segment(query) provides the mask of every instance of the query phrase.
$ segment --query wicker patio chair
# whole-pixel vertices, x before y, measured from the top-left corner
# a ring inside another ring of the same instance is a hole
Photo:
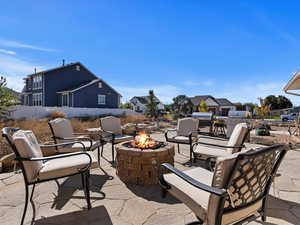
[[[170,174],[160,175],[160,183],[164,197],[168,192],[188,206],[195,214],[199,221],[190,224],[221,225],[234,224],[245,220],[255,215],[261,216],[264,222],[266,219],[267,198],[272,181],[281,162],[287,150],[287,146],[283,145],[275,145],[246,152],[236,153],[228,157],[219,158],[217,162],[215,172],[211,172],[203,168],[199,167],[185,171],[181,171],[168,164],[162,164],[163,169],[171,172]]]
[[[132,140],[134,139],[134,136],[128,135],[123,134],[122,126],[121,125],[121,121],[119,118],[111,116],[106,116],[108,117],[101,118],[100,121],[100,126],[102,138],[105,142],[111,143],[112,147],[111,149],[112,153],[112,163],[114,163],[114,145],[117,144],[121,142]],[[103,156],[103,147],[101,151],[101,156]]]
[[[251,129],[246,123],[240,123],[235,126],[235,127],[229,140],[217,138],[209,138],[212,139],[217,139],[222,144],[217,144],[205,142],[198,142],[194,143],[192,147],[193,157],[194,161],[196,161],[196,159],[206,160],[209,166],[211,162],[215,162],[215,158],[225,156],[241,151],[244,146],[244,142],[245,142],[250,133]],[[208,137],[203,137],[203,139],[207,138]]]
[[[182,144],[189,145],[190,147],[190,160],[192,164],[192,144],[197,141],[198,129],[199,122],[197,119],[191,118],[184,118],[178,120],[177,129],[168,129],[165,133],[165,137],[167,142],[176,143],[178,147],[178,153],[180,153],[179,145]],[[176,135],[171,137],[168,134],[171,132],[176,132]]]
[[[35,208],[33,200],[33,195],[36,184],[71,176],[81,174],[83,188],[84,190],[87,203],[87,208],[90,209],[91,207],[89,189],[89,183],[90,169],[95,161],[97,166],[97,161],[91,153],[85,151],[44,157],[41,150],[41,147],[45,148],[50,147],[50,148],[63,146],[77,143],[82,145],[82,150],[86,149],[83,144],[79,142],[68,142],[59,144],[47,145],[40,145],[32,131],[26,131],[7,127],[2,129],[2,135],[11,147],[15,155],[15,159],[18,161],[22,171],[25,185],[25,205],[21,221],[21,225],[24,223],[28,204],[28,199],[31,203],[33,208],[33,218],[35,215]],[[29,199],[29,187],[32,184],[32,191]]]
[[[52,135],[53,140],[55,144],[68,142],[73,141],[80,141],[80,143],[77,142],[71,145],[66,145],[62,147],[58,146],[56,148],[57,153],[67,153],[81,151],[82,149],[82,143],[87,151],[92,151],[96,149],[97,149],[98,163],[100,166],[100,145],[103,149],[103,142],[102,144],[100,133],[99,136],[99,140],[95,141],[93,140],[89,137],[90,133],[74,133],[72,125],[70,121],[70,120],[62,118],[56,118],[56,119],[49,121],[48,124],[50,128]],[[93,136],[96,133],[92,133]]]

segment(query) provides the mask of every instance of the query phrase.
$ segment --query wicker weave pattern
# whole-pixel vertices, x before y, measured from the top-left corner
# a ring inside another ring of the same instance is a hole
[[[277,150],[258,155],[255,157],[247,156],[243,159],[237,162],[237,167],[233,173],[229,186],[228,190],[230,194],[230,199],[228,196],[225,202],[224,209],[230,209],[236,207],[241,207],[254,201],[260,198],[264,193],[268,180],[272,175],[272,171],[279,157],[280,149]]]

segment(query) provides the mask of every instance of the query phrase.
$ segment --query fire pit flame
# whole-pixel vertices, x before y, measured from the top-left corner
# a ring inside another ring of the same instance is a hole
[[[132,147],[143,149],[156,148],[160,143],[154,140],[150,137],[150,135],[143,131],[141,131],[135,138],[131,143]]]

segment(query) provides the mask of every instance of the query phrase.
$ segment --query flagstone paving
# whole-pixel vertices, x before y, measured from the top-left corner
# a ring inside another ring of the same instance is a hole
[[[62,225],[62,224],[71,225],[149,225],[167,224],[165,225],[182,225],[191,222],[195,220],[193,213],[183,204],[168,194],[166,199],[161,198],[159,185],[138,186],[125,184],[119,180],[115,173],[115,169],[105,159],[101,159],[101,164],[102,170],[94,168],[91,172],[91,193],[92,209],[88,211],[85,207],[86,203],[81,185],[80,177],[76,176],[59,180],[59,186],[53,181],[40,184],[36,187],[34,198],[36,210],[35,216],[33,224]],[[258,219],[249,223],[251,225],[260,224],[269,225],[300,224],[300,151],[289,151],[279,170],[280,176],[276,178],[275,188],[271,188],[268,209],[268,213],[267,222],[262,222]],[[0,225],[7,225],[19,224],[24,204],[24,187],[22,175],[19,173],[4,173],[0,175]],[[175,162],[175,166],[181,170],[185,170],[190,168],[188,164],[188,148],[182,145],[180,155],[176,149]],[[30,203],[26,219],[26,224],[30,224],[33,216],[33,211]],[[105,146],[105,158],[111,159],[110,150],[110,145]],[[162,134],[155,134],[152,136],[163,141],[164,138]],[[248,144],[247,147],[256,147],[258,146]],[[196,166],[202,166],[198,164]]]

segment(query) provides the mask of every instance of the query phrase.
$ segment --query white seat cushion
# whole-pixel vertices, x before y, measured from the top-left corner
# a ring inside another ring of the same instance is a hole
[[[168,138],[168,141],[173,142],[180,143],[189,144],[190,142],[189,137],[185,136],[176,136]],[[196,138],[194,137],[192,137],[192,142],[196,141]]]
[[[71,152],[83,151],[83,145],[85,146],[85,150],[93,150],[99,147],[102,144],[98,141],[92,141],[92,146],[90,149],[91,143],[90,141],[78,141],[81,143],[77,143],[70,145],[68,145],[64,147],[60,147],[58,148],[58,152],[64,153]]]
[[[35,136],[32,131],[18,130],[20,131],[15,132],[13,135],[12,139],[16,147],[18,152],[21,157],[26,158],[43,157],[43,155],[37,140]],[[35,180],[39,171],[43,166],[43,162],[41,161],[23,161],[24,167],[26,174],[27,178],[29,182]]]
[[[174,174],[170,173],[172,174],[167,174],[163,175],[165,180],[172,188],[168,190],[172,195],[185,204],[199,217],[205,222],[207,215],[207,211],[209,200],[210,194],[193,186]],[[205,169],[199,167],[185,171],[182,171],[186,174],[196,180],[207,185],[212,185],[213,173]]]
[[[121,135],[122,133],[121,120],[119,118],[111,116],[109,116],[101,119],[101,127],[104,131],[108,131],[114,133],[116,135]]]
[[[61,158],[50,160],[46,162],[43,164],[43,168],[40,170],[37,178],[40,179],[44,180],[45,179],[49,179],[57,177],[70,175],[76,173],[81,169],[85,168],[89,163],[89,158],[85,155],[78,155],[74,156],[70,156],[65,158]],[[97,160],[91,152],[86,152],[91,156],[92,159],[92,163],[91,168],[95,168],[99,166]]]
[[[183,118],[178,120],[177,131],[177,135],[180,136],[186,136],[190,135],[191,132],[197,131],[198,127],[198,120],[191,118]],[[195,135],[197,134],[192,134]]]
[[[199,144],[199,146],[198,144],[194,150],[195,153],[198,154],[198,157],[204,160],[205,160],[210,157],[224,157],[230,155],[231,155],[231,151],[230,153],[226,148],[220,148],[212,146],[203,145]]]
[[[68,119],[61,118],[57,118],[55,119],[50,121],[49,123],[50,123],[53,130],[55,136],[57,137],[64,138],[68,138],[72,137],[74,132],[71,123]],[[63,142],[62,140],[61,142]],[[65,140],[64,142],[66,142]]]
[[[243,145],[246,138],[247,133],[248,129],[247,124],[245,123],[240,123],[235,126],[235,127],[228,142],[227,146],[239,146]],[[237,152],[241,150],[241,148],[228,148],[228,152],[229,151],[233,153]]]

